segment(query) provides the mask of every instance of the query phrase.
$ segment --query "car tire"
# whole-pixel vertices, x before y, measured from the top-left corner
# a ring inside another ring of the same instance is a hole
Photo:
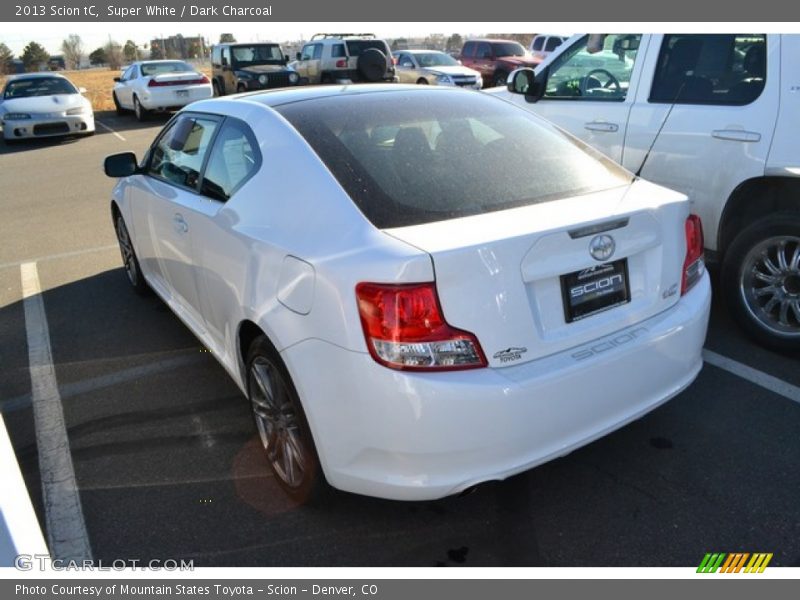
[[[126,112],[119,102],[115,92],[112,92],[112,96],[113,102],[115,107],[116,115],[120,116],[124,114]]]
[[[752,338],[765,347],[780,351],[800,351],[800,212],[783,212],[760,219],[743,230],[737,235],[725,253],[721,273],[722,292],[734,319]]]
[[[241,83],[240,82],[237,86],[237,93],[243,93],[247,91],[247,88],[245,84]]]
[[[122,215],[115,211],[114,214],[114,225],[125,271],[129,282],[136,292],[141,295],[145,295],[149,293],[150,289],[143,276],[137,256],[131,239]]]
[[[293,501],[303,504],[314,504],[330,490],[323,474],[306,416],[295,388],[283,362],[274,348],[265,336],[260,336],[251,343],[247,356],[246,378],[247,392],[261,443],[270,469],[279,485]]]
[[[419,78],[416,83],[419,85],[429,85],[429,82],[424,78]]]
[[[141,104],[137,96],[134,96],[133,99],[134,109],[134,113],[136,117],[139,122],[143,122],[147,120],[149,115],[149,111],[144,107]]]
[[[493,82],[494,80],[494,87],[504,87],[507,85],[507,81],[509,73],[502,71],[497,71],[494,75]]]
[[[369,48],[360,54],[357,60],[357,69],[363,79],[368,82],[382,82],[390,66],[387,57],[382,51],[377,48]]]
[[[215,79],[212,83],[213,95],[215,97],[219,97],[223,95],[220,88],[219,82]]]

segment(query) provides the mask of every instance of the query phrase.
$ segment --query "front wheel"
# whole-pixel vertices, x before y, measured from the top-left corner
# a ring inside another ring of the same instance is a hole
[[[722,266],[722,284],[723,292],[735,319],[754,339],[764,346],[777,350],[800,350],[800,212],[784,212],[758,220],[738,234],[727,251]]]
[[[294,386],[284,365],[266,338],[262,336],[256,339],[250,346],[247,363],[247,389],[259,436],[272,472],[284,492],[298,503],[310,503],[319,500],[327,488],[308,423]]]
[[[150,290],[142,274],[138,259],[135,252],[134,247],[122,215],[117,214],[115,218],[115,228],[124,268],[129,281],[131,285],[137,293],[144,295]]]
[[[494,76],[494,87],[506,87],[507,83],[508,76],[509,74],[503,71],[497,71]]]

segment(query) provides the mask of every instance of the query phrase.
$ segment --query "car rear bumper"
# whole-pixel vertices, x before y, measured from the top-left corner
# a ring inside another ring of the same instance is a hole
[[[379,366],[369,355],[348,351],[319,340],[307,340],[282,352],[303,402],[327,480],[336,488],[361,494],[401,500],[428,500],[455,494],[485,481],[501,480],[568,453],[644,415],[686,388],[700,371],[710,308],[710,285],[707,275],[673,307],[657,316],[577,348],[517,366],[438,373],[399,372]]]
[[[13,140],[87,134],[95,131],[94,117],[92,113],[78,115],[45,117],[37,117],[15,121],[4,121],[3,126],[3,135],[6,140]]]
[[[182,87],[178,89],[169,86],[148,88],[138,96],[141,104],[145,109],[153,111],[168,110],[178,109],[191,103],[196,101],[213,97],[213,88],[210,83],[188,87]],[[183,91],[187,91],[187,95],[179,94]]]

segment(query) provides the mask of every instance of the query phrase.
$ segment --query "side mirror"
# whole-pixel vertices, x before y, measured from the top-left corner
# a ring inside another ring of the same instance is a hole
[[[290,58],[288,54],[285,54],[283,58],[284,58],[284,62],[285,64],[289,62],[290,60]]]
[[[537,74],[533,69],[527,68],[522,68],[513,72],[507,87],[508,91],[512,93],[524,95],[527,102],[534,103],[541,99],[544,95],[549,69],[545,68]]]
[[[301,61],[301,52],[297,52],[296,55],[296,59],[297,61]]]
[[[121,77],[114,77],[113,80],[115,82],[121,82]],[[79,88],[79,92],[81,90],[85,90],[85,88]],[[81,93],[83,93],[82,91]]]
[[[137,173],[139,169],[136,156],[133,152],[123,152],[106,157],[104,161],[104,169],[105,173],[108,177],[117,178],[127,177]]]

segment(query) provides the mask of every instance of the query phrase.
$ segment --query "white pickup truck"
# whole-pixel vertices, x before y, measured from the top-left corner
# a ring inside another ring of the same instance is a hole
[[[641,177],[686,193],[702,221],[709,258],[720,260],[722,291],[738,323],[764,345],[783,350],[800,350],[800,35],[756,34],[620,34],[572,36],[535,69],[520,69],[510,74],[507,87],[491,91],[544,117],[598,149]]]

